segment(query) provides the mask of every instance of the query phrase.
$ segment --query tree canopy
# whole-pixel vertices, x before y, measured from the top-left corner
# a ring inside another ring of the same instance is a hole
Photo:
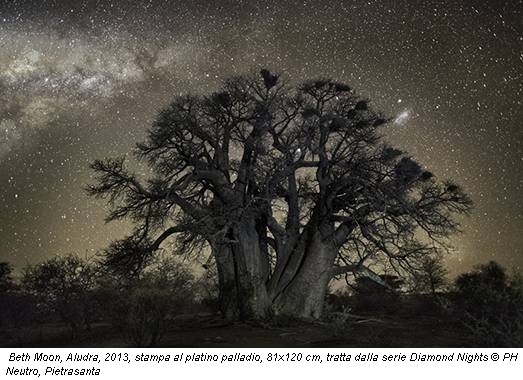
[[[409,271],[424,257],[444,247],[448,236],[458,228],[455,215],[469,212],[471,201],[458,185],[450,181],[440,181],[407,154],[386,144],[380,131],[391,121],[371,108],[368,100],[358,97],[348,85],[329,80],[314,80],[292,87],[267,70],[262,70],[260,74],[229,78],[217,92],[202,96],[190,95],[178,97],[157,116],[144,142],[137,144],[134,157],[150,166],[153,175],[144,179],[130,171],[123,157],[96,161],[92,165],[98,180],[88,188],[89,193],[108,201],[111,207],[107,220],[130,219],[136,227],[130,236],[114,242],[106,251],[107,264],[133,272],[139,272],[165,241],[174,236],[179,252],[210,253],[218,269],[222,310],[227,316],[262,317],[270,313],[316,318],[320,315],[327,284],[334,276],[357,272],[380,280],[371,270],[372,264],[385,263],[399,271]]]

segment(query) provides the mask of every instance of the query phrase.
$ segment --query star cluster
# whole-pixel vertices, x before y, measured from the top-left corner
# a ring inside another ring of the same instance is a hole
[[[92,255],[128,230],[127,224],[104,225],[105,204],[86,197],[84,186],[92,180],[88,165],[93,159],[124,154],[141,138],[157,112],[175,96],[186,93],[204,93],[216,88],[225,77],[266,67],[280,72],[290,83],[321,76],[347,82],[393,120],[386,132],[389,141],[412,154],[439,177],[456,179],[476,202],[472,216],[463,219],[463,233],[452,238],[456,253],[448,259],[453,274],[477,263],[494,259],[519,271],[523,265],[521,246],[523,227],[523,154],[521,140],[523,66],[523,4],[521,0],[393,1],[384,0],[324,1],[139,1],[45,1],[7,0],[0,4],[0,258],[18,265],[69,252]]]

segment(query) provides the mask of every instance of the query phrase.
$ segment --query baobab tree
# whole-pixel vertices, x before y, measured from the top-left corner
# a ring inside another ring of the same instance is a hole
[[[385,144],[380,131],[390,121],[369,107],[368,101],[355,95],[350,86],[330,80],[313,80],[293,88],[266,69],[260,75],[242,76],[228,79],[219,91],[205,96],[182,96],[158,114],[144,142],[138,144],[134,152],[136,159],[150,166],[153,174],[145,180],[129,170],[123,158],[95,161],[92,165],[98,180],[87,189],[91,194],[107,200],[112,207],[107,220],[130,219],[136,226],[131,235],[115,242],[106,250],[107,264],[137,273],[166,241],[175,241],[180,252],[210,254],[218,272],[221,310],[226,317],[263,318],[270,314],[306,318],[319,318],[328,284],[333,277],[346,273],[365,273],[379,281],[367,265],[385,260],[399,270],[410,268],[409,263],[445,244],[447,237],[459,227],[453,216],[469,211],[470,200],[457,185],[447,181],[439,181],[406,154]]]

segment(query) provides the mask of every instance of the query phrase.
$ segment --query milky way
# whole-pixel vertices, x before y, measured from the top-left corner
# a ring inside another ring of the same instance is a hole
[[[105,204],[88,198],[83,189],[91,180],[88,165],[93,159],[126,154],[142,136],[157,112],[178,94],[212,92],[226,76],[267,68],[280,72],[289,83],[316,77],[328,77],[348,83],[394,120],[386,130],[387,140],[409,152],[441,178],[452,178],[464,186],[475,202],[474,213],[462,221],[463,233],[452,238],[456,253],[447,260],[453,273],[494,258],[510,268],[522,269],[523,208],[522,204],[523,164],[522,138],[523,28],[523,1],[484,1],[462,0],[434,1],[188,1],[0,1],[0,260],[8,260],[19,266],[58,254],[73,252],[90,256],[127,231],[127,224],[104,225]]]

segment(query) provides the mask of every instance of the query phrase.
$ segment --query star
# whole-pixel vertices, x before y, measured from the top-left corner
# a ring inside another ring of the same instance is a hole
[[[84,186],[92,180],[89,165],[92,160],[129,154],[161,110],[179,95],[212,93],[231,75],[258,72],[262,67],[278,73],[286,83],[295,84],[313,78],[330,78],[350,85],[354,93],[369,99],[371,106],[392,121],[382,130],[387,143],[410,154],[439,178],[450,178],[463,186],[475,202],[475,211],[462,222],[463,233],[452,238],[455,254],[448,259],[454,273],[494,257],[507,266],[523,266],[521,251],[523,160],[519,123],[523,118],[521,103],[521,68],[520,1],[507,1],[503,7],[493,7],[487,2],[470,5],[449,0],[424,2],[414,9],[409,2],[388,2],[357,0],[350,2],[307,1],[300,3],[275,0],[270,7],[260,1],[210,2],[203,7],[197,2],[132,2],[121,0],[39,2],[26,0],[3,2],[0,22],[0,180],[7,184],[0,192],[0,259],[19,265],[72,251],[96,253],[114,239],[129,233],[129,225],[114,223],[104,225],[105,205],[85,195]],[[148,168],[138,167],[139,173],[148,173]],[[71,223],[73,207],[78,210]]]

